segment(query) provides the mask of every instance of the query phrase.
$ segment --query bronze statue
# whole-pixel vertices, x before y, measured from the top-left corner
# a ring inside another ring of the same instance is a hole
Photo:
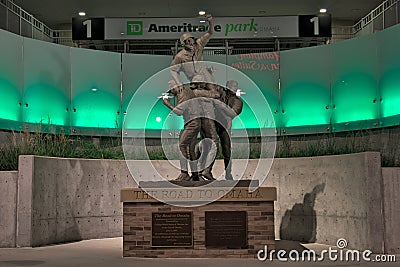
[[[179,77],[179,74],[182,70],[190,82],[195,75],[202,75],[207,82],[215,82],[212,76],[208,70],[205,64],[201,62],[203,59],[203,55],[202,51],[205,46],[209,41],[214,30],[212,15],[207,15],[206,18],[208,20],[209,26],[208,32],[207,32],[202,36],[196,39],[189,33],[183,33],[180,38],[180,42],[183,47],[183,49],[176,55],[171,63],[171,67],[170,71],[173,78],[178,85],[182,84],[182,83]]]
[[[201,139],[210,139],[213,143],[207,142],[202,142],[200,149],[202,154],[203,152],[204,154],[201,161],[200,159],[198,168],[201,173],[202,177],[207,180],[215,180],[212,173],[212,169],[215,162],[216,157],[218,153],[219,145],[216,126],[215,122],[216,116],[214,106],[214,101],[211,99],[219,99],[220,95],[218,91],[215,90],[215,85],[210,83],[205,83],[202,75],[196,75],[193,79],[191,85],[191,89],[194,90],[195,94],[198,98],[198,104],[202,107],[200,117],[201,126],[200,129]]]
[[[199,177],[195,160],[195,141],[200,130],[200,119],[197,115],[199,112],[198,107],[189,101],[188,100],[194,99],[196,96],[194,92],[186,86],[182,85],[177,85],[175,81],[171,80],[169,83],[169,89],[166,93],[171,93],[176,96],[177,100],[176,106],[173,106],[169,101],[169,97],[163,97],[163,103],[179,116],[183,116],[184,122],[184,128],[180,135],[179,143],[180,155],[180,161],[181,173],[176,180],[181,181],[199,181]],[[188,173],[188,160],[190,160],[190,165],[192,176],[190,177]]]
[[[221,145],[221,151],[224,159],[225,175],[225,180],[233,180],[232,174],[231,161],[231,137],[232,121],[235,117],[241,113],[243,107],[243,103],[236,94],[238,89],[238,85],[237,81],[229,80],[226,84],[226,91],[219,87],[222,91],[219,100],[224,104],[220,105],[216,105],[217,120],[216,121],[216,129]]]
[[[211,14],[206,16],[209,23],[209,29],[204,35],[196,39],[189,33],[182,34],[180,38],[180,42],[183,48],[174,58],[171,64],[170,72],[174,80],[174,87],[168,91],[177,96],[177,104],[175,108],[169,101],[168,98],[163,98],[163,102],[178,115],[184,115],[184,129],[181,134],[179,144],[180,151],[185,159],[180,159],[181,165],[181,174],[177,180],[199,180],[199,171],[203,179],[215,180],[212,174],[212,170],[219,147],[219,138],[222,146],[222,151],[226,173],[225,178],[232,181],[231,166],[231,149],[230,134],[233,118],[241,112],[243,103],[231,90],[237,91],[237,81],[227,81],[227,87],[233,87],[225,92],[223,88],[215,84],[214,78],[212,74],[214,70],[209,68],[202,62],[203,58],[202,50],[209,41],[213,32],[213,22]],[[195,156],[195,145],[199,131],[202,139],[207,138],[213,142],[202,142],[200,149],[203,154],[196,169],[192,161],[200,156]],[[190,89],[183,85],[178,74],[182,71],[191,82]],[[190,178],[187,169],[187,159],[191,160],[192,179]],[[195,97],[197,101],[193,101],[185,107],[184,102]],[[206,162],[211,156],[212,158],[207,167]],[[193,115],[196,119],[189,119]]]

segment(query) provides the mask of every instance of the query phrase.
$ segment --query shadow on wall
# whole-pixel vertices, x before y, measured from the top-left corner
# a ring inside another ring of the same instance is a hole
[[[311,193],[305,193],[303,203],[296,203],[292,208],[286,211],[282,219],[282,222],[280,226],[280,236],[281,240],[289,240],[307,242],[314,243],[316,240],[316,232],[317,222],[316,213],[314,209],[315,203],[316,198],[318,194],[323,192],[325,187],[325,183],[315,185]]]

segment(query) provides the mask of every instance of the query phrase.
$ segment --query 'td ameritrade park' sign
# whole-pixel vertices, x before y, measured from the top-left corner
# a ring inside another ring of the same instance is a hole
[[[197,37],[208,31],[208,22],[201,18],[88,18],[84,19],[80,18],[73,18],[73,40],[91,40],[146,39],[178,39],[181,34],[185,32],[190,32]],[[254,38],[302,37],[331,37],[331,20],[330,15],[322,14],[318,15],[283,16],[271,17],[220,17],[214,18],[214,33],[213,38],[225,39]]]
[[[126,39],[177,39],[183,32],[191,32],[195,36],[208,31],[208,22],[200,22],[199,18],[166,19],[144,19],[140,20],[130,19],[107,19],[105,26],[105,39],[121,39],[121,32]],[[214,34],[213,38],[241,38],[268,37],[279,36],[294,37],[298,37],[298,20],[297,16],[288,16],[284,17],[249,17],[227,18],[214,18]]]

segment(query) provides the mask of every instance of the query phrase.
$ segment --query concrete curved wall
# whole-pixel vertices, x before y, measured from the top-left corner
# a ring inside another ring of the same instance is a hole
[[[386,251],[396,251],[395,246],[400,238],[394,222],[384,222],[399,217],[393,208],[385,212],[384,206],[393,207],[400,205],[398,198],[385,199],[383,192],[389,192],[392,197],[400,189],[392,184],[399,184],[394,175],[383,182],[379,152],[365,152],[356,154],[302,158],[275,159],[271,171],[263,185],[278,187],[278,199],[275,206],[276,237],[335,245],[338,238],[346,238],[350,248],[370,249],[378,253],[383,251],[386,243]],[[15,233],[17,246],[38,246],[61,242],[95,238],[122,236],[122,206],[119,198],[120,188],[137,187],[124,161],[110,160],[67,159],[31,156],[20,156],[17,183],[18,199],[16,207],[18,226]],[[173,178],[180,172],[165,161],[154,161],[163,170],[163,174]],[[256,165],[256,160],[250,160],[244,176],[249,177]],[[215,168],[215,173],[222,172],[223,162],[217,161]],[[233,168],[244,168],[242,160],[233,162]],[[137,170],[135,175],[155,175],[151,172],[141,173]],[[3,206],[1,212],[8,212],[12,217],[12,209],[4,210]],[[384,235],[393,237],[387,243]],[[8,201],[12,204],[13,194]],[[387,227],[384,232],[384,223]]]

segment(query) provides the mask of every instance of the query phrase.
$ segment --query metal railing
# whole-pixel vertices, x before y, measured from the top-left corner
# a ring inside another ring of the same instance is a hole
[[[72,31],[70,30],[53,30],[53,41],[54,43],[69,46],[75,46],[75,45],[72,39]]]
[[[385,20],[384,16],[386,11],[393,7],[396,7],[396,20],[395,24],[399,24],[399,19],[398,10],[399,0],[386,0],[381,4],[370,12],[370,13],[365,16],[358,22],[353,26],[353,33],[354,35],[361,31],[365,28],[372,22],[375,20],[379,19],[380,16],[382,16],[383,27],[381,28],[385,29]]]
[[[0,0],[0,7],[6,8],[6,30],[9,30],[10,24],[14,21],[9,21],[8,12],[17,16],[17,21],[13,22],[18,24],[19,29],[14,33],[24,36],[31,37],[37,39],[48,41],[54,41],[53,34],[54,36],[54,30],[51,29],[42,22],[37,19],[32,15],[17,5],[13,1],[7,0]],[[22,28],[23,26],[23,22],[30,27],[30,32],[29,30],[24,32]]]
[[[344,40],[353,38],[354,36],[354,27],[352,26],[332,26],[332,33],[331,42],[336,42]]]

